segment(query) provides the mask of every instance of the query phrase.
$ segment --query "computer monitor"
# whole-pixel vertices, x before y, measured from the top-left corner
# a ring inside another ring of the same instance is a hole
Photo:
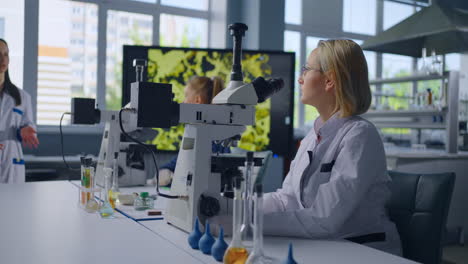
[[[244,82],[247,83],[259,76],[267,78],[280,78],[284,80],[285,86],[282,90],[275,94],[268,100],[256,106],[256,122],[254,126],[248,126],[239,141],[239,147],[251,151],[258,151],[271,150],[274,154],[290,158],[293,147],[293,107],[294,81],[294,69],[295,57],[294,53],[278,51],[257,51],[243,50],[242,55],[242,69],[244,76]],[[125,45],[123,49],[122,106],[130,101],[130,84],[136,80],[135,70],[132,63],[134,59],[147,59],[148,66],[143,75],[144,80],[149,82],[170,83],[174,94],[174,100],[180,103],[184,101],[184,88],[188,80],[194,76],[205,76],[209,77],[218,76],[225,80],[225,86],[229,81],[232,63],[232,50],[222,49],[179,48],[154,46],[135,46]],[[167,129],[154,128],[159,132],[152,142],[158,150],[178,150],[184,129],[183,124]]]

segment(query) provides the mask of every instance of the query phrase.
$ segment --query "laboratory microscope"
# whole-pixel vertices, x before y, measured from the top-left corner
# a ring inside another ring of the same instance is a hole
[[[101,111],[95,107],[94,99],[72,98],[72,124],[96,124],[104,121],[105,126],[96,172],[96,182],[102,186],[103,180],[103,168],[107,167],[112,168],[115,153],[120,151],[121,132],[125,134],[123,130],[133,131],[139,128],[150,127],[167,128],[178,123],[185,123],[185,129],[180,148],[170,194],[163,196],[173,198],[168,200],[165,215],[166,222],[190,233],[196,217],[204,224],[205,220],[215,216],[231,215],[230,206],[233,201],[229,197],[233,177],[239,176],[238,167],[244,165],[245,157],[232,154],[212,154],[212,142],[234,142],[239,139],[246,126],[255,124],[255,105],[264,101],[284,86],[283,79],[265,79],[261,77],[256,78],[252,83],[244,84],[241,62],[242,54],[242,39],[247,29],[246,24],[236,23],[229,26],[229,31],[233,39],[233,62],[230,81],[227,87],[214,98],[212,104],[176,104],[173,100],[172,88],[170,84],[142,82],[142,63],[134,60],[134,65],[137,69],[137,81],[131,84],[131,102],[119,111]],[[254,158],[254,166],[261,166],[263,161],[259,158]]]
[[[196,217],[204,224],[205,220],[215,216],[231,215],[232,199],[223,194],[228,192],[232,182],[231,178],[237,176],[235,170],[228,175],[223,175],[223,168],[235,168],[244,165],[245,157],[231,154],[212,154],[212,141],[233,140],[238,140],[247,125],[255,125],[255,104],[264,101],[283,87],[284,83],[282,79],[274,79],[266,80],[260,76],[248,85],[243,82],[243,76],[241,64],[242,50],[242,38],[248,28],[245,24],[237,23],[229,25],[229,31],[233,39],[233,62],[230,82],[226,88],[215,97],[210,105],[196,104],[180,104],[180,123],[185,123],[185,130],[180,147],[170,195],[184,197],[184,199],[172,199],[168,201],[165,216],[167,222],[187,232],[192,230]],[[261,159],[256,159],[253,163],[257,166],[261,166]]]
[[[119,165],[118,171],[116,172],[119,177],[119,186],[126,186],[145,185],[149,166],[142,165],[149,162],[144,162],[142,153],[153,151],[146,145],[142,151],[141,145],[129,143],[126,136],[122,135],[124,128],[126,132],[139,132],[143,128],[169,128],[179,123],[179,105],[173,101],[172,84],[143,82],[143,72],[146,65],[146,60],[140,59],[134,59],[133,64],[136,70],[136,82],[131,83],[131,102],[119,111],[100,110],[95,103],[95,99],[87,98],[72,98],[71,123],[75,125],[90,125],[104,123],[104,129],[96,167],[95,179],[95,183],[100,186],[104,186],[104,168],[112,168],[116,159]]]

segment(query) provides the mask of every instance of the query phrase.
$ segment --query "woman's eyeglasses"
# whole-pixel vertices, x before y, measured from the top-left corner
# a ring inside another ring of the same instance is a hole
[[[311,70],[321,72],[323,71],[321,69],[317,69],[310,67],[306,65],[303,65],[301,68],[301,76],[303,76],[309,71],[313,71]]]

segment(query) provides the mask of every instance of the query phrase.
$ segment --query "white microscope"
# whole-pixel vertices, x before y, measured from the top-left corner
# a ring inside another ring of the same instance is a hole
[[[146,184],[148,169],[144,168],[137,169],[128,164],[128,160],[127,155],[132,152],[133,147],[143,146],[148,153],[153,151],[148,147],[141,143],[131,145],[127,142],[121,142],[121,136],[123,129],[127,132],[135,131],[140,128],[168,128],[179,123],[179,105],[173,101],[172,85],[161,83],[143,82],[143,70],[146,65],[146,61],[142,59],[135,59],[133,63],[136,70],[136,82],[131,84],[131,102],[119,111],[103,110],[96,108],[95,103],[95,99],[87,98],[72,98],[72,124],[97,124],[101,122],[105,124],[101,145],[96,166],[95,183],[100,186],[104,186],[104,168],[112,168],[116,158],[118,159],[119,169],[119,182],[119,186],[129,186],[142,185]],[[154,113],[165,113],[164,115]]]
[[[142,61],[134,61],[134,65],[137,69],[137,82],[131,84],[131,104],[119,111],[101,111],[95,108],[95,99],[72,98],[72,124],[94,124],[105,121],[105,127],[96,170],[96,183],[103,185],[103,168],[107,167],[111,168],[115,153],[120,151],[120,138],[122,130],[131,131],[141,127],[150,127],[167,128],[178,123],[185,123],[185,131],[181,143],[175,172],[171,188],[171,195],[163,194],[159,195],[169,198],[165,215],[167,222],[187,232],[191,232],[196,216],[204,223],[204,219],[218,215],[230,215],[231,199],[221,193],[226,193],[239,166],[244,166],[245,157],[226,154],[212,154],[212,141],[221,141],[238,140],[247,125],[253,125],[255,121],[255,105],[264,101],[284,86],[283,79],[274,79],[266,80],[260,77],[248,84],[244,84],[241,66],[241,42],[247,28],[245,24],[238,23],[228,26],[234,42],[231,80],[228,86],[213,99],[213,104],[178,104],[173,102],[172,88],[170,84],[142,82]],[[226,168],[236,168],[227,178]],[[261,166],[261,159],[254,160],[254,166]]]
[[[247,28],[245,24],[237,23],[229,26],[230,34],[233,38],[234,43],[233,52],[233,63],[230,84],[213,99],[213,104],[209,105],[197,104],[180,104],[180,123],[185,123],[185,131],[182,139],[171,189],[171,196],[185,197],[182,199],[172,199],[168,201],[165,216],[167,222],[185,231],[190,232],[197,216],[203,224],[205,219],[217,215],[230,215],[229,204],[233,200],[221,195],[224,184],[221,175],[214,167],[225,166],[226,162],[236,166],[244,166],[244,157],[232,157],[228,154],[212,154],[212,141],[219,141],[229,139],[239,139],[246,126],[255,124],[255,104],[262,102],[283,87],[284,83],[282,79],[276,79],[266,80],[260,77],[248,84],[244,84],[241,66],[241,42]],[[257,159],[256,165],[262,165]],[[227,161],[223,161],[223,157],[227,157]]]

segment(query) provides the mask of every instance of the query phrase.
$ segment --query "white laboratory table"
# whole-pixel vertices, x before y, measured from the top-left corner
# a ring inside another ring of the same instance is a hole
[[[0,219],[0,263],[33,263],[37,264],[48,263],[110,263],[114,264],[125,263],[158,263],[162,261],[169,263],[217,263],[213,257],[190,248],[187,242],[187,234],[161,220],[137,222],[123,215],[117,213],[115,219],[101,219],[99,215],[87,213],[78,206],[78,187],[68,182],[37,182],[33,183],[0,185],[0,208],[2,212]],[[403,264],[414,262],[360,245],[345,241],[314,240],[266,237],[264,241],[266,253],[281,260],[286,256],[289,242],[294,244],[294,255],[298,263],[393,263]]]
[[[288,246],[290,242],[293,244],[293,253],[295,260],[299,263],[340,263],[355,264],[374,263],[396,264],[417,263],[412,261],[396,256],[358,244],[343,240],[316,240],[280,237],[264,237],[264,247],[265,253],[269,256],[282,260],[286,258],[288,250]],[[140,223],[145,226],[159,236],[190,253],[194,257],[203,261],[204,263],[211,264],[219,263],[212,256],[203,254],[201,251],[192,249],[187,243],[188,234],[173,226],[168,224],[164,221],[145,221]],[[229,243],[229,239],[225,240]]]
[[[19,184],[0,184],[0,208],[2,212],[0,219],[0,263],[32,263],[37,264],[48,263],[114,263],[157,263],[163,260],[169,263],[204,263],[179,247],[167,242],[160,236],[155,235],[143,226],[119,213],[115,219],[101,219],[98,214],[89,214],[78,207],[78,189],[70,183],[66,182],[42,182]]]

